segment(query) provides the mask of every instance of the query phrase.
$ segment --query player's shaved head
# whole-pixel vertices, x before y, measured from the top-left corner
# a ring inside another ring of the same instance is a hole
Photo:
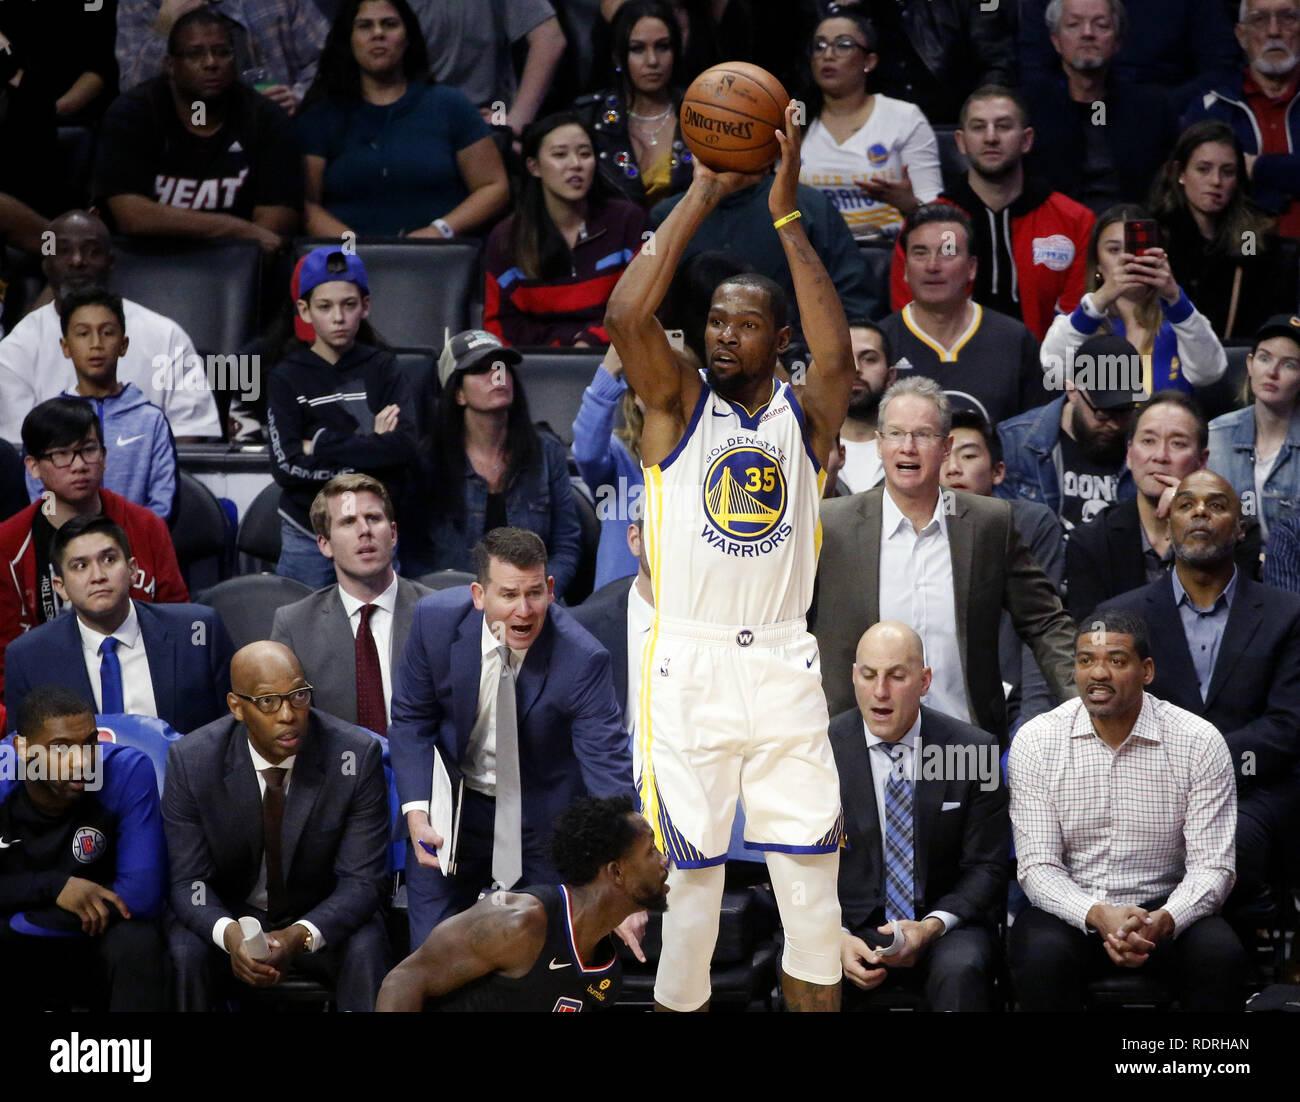
[[[261,687],[269,683],[284,680],[292,681],[303,677],[303,671],[299,661],[291,649],[282,643],[266,640],[262,640],[247,645],[236,652],[231,662],[231,685],[235,692],[254,695],[277,690]]]
[[[920,636],[909,626],[897,621],[884,621],[874,625],[863,634],[857,647],[856,660],[860,665],[868,655],[891,656],[890,664],[901,663],[917,668],[924,667],[924,647]]]

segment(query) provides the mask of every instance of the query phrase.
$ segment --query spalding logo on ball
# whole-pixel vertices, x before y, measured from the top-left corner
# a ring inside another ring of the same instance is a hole
[[[743,62],[726,62],[706,70],[688,88],[682,102],[680,117],[681,134],[692,153],[714,171],[760,172],[780,157],[780,147],[774,132],[783,126],[785,109],[790,99],[781,83],[763,68]]]

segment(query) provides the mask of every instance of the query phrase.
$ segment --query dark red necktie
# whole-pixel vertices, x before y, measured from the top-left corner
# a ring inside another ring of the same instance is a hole
[[[381,735],[386,735],[387,720],[379,655],[369,622],[376,607],[372,604],[366,604],[361,607],[361,617],[355,640],[356,684],[357,700],[357,724]]]

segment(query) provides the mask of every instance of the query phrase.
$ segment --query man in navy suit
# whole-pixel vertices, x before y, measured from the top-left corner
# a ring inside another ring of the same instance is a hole
[[[136,567],[125,532],[108,515],[96,514],[72,518],[56,531],[49,548],[55,591],[74,610],[25,633],[9,645],[6,658],[5,705],[10,715],[16,715],[28,690],[38,684],[60,684],[94,701],[99,714],[127,713],[159,717],[182,734],[193,730],[225,713],[233,645],[217,612],[195,604],[151,604],[131,600],[130,591]]]
[[[838,891],[842,912],[841,958],[846,978],[844,1009],[867,1010],[882,997],[866,993],[906,988],[933,1011],[990,1011],[991,983],[997,957],[997,920],[1004,907],[1009,876],[1011,828],[995,736],[919,704],[932,681],[918,634],[902,623],[887,621],[872,626],[860,639],[851,675],[858,707],[835,716],[828,729],[839,774],[848,841],[840,860]],[[904,937],[898,953],[883,955],[878,950],[891,944],[896,929]]]
[[[496,528],[474,549],[478,578],[470,587],[445,590],[421,600],[396,676],[388,738],[398,794],[411,838],[406,865],[412,946],[420,945],[439,921],[466,909],[489,887],[557,881],[545,850],[554,819],[578,796],[633,795],[629,746],[611,677],[609,655],[563,608],[553,607],[553,579],[547,576],[545,544],[533,533],[517,528]],[[455,874],[444,877],[433,850],[444,842],[430,825],[428,811],[436,749],[454,782],[464,780]]]
[[[1176,565],[1168,577],[1101,603],[1097,613],[1120,608],[1139,614],[1148,623],[1156,674],[1149,693],[1208,720],[1221,732],[1229,748],[1237,776],[1238,810],[1236,839],[1237,881],[1227,916],[1258,899],[1270,879],[1281,846],[1295,847],[1293,829],[1300,789],[1300,597],[1250,580],[1237,568],[1233,555],[1243,531],[1241,503],[1230,485],[1218,475],[1204,468],[1186,476],[1177,487],[1168,518]]]

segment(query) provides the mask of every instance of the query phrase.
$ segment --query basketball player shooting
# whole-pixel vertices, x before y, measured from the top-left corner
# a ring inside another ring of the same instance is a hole
[[[744,801],[746,846],[764,851],[785,930],[784,993],[792,1010],[837,1010],[840,996],[838,853],[843,825],[816,642],[805,627],[820,543],[819,504],[829,455],[847,408],[854,372],[847,322],[831,280],[804,232],[796,205],[800,139],[794,100],[787,105],[769,208],[786,256],[813,362],[799,396],[776,376],[778,357],[789,345],[788,305],[780,286],[763,276],[745,274],[722,282],[712,298],[705,334],[707,366],[702,374],[679,365],[655,316],[688,241],[724,196],[762,180],[763,173],[714,172],[697,157],[690,190],[616,284],[605,322],[631,385],[647,405],[641,447],[646,487],[645,542],[651,569],[655,619],[642,656],[641,699],[634,756],[643,808],[674,868],[655,990],[656,1008],[685,1011],[708,1008],[709,968],[718,930],[726,854],[737,797]]]

